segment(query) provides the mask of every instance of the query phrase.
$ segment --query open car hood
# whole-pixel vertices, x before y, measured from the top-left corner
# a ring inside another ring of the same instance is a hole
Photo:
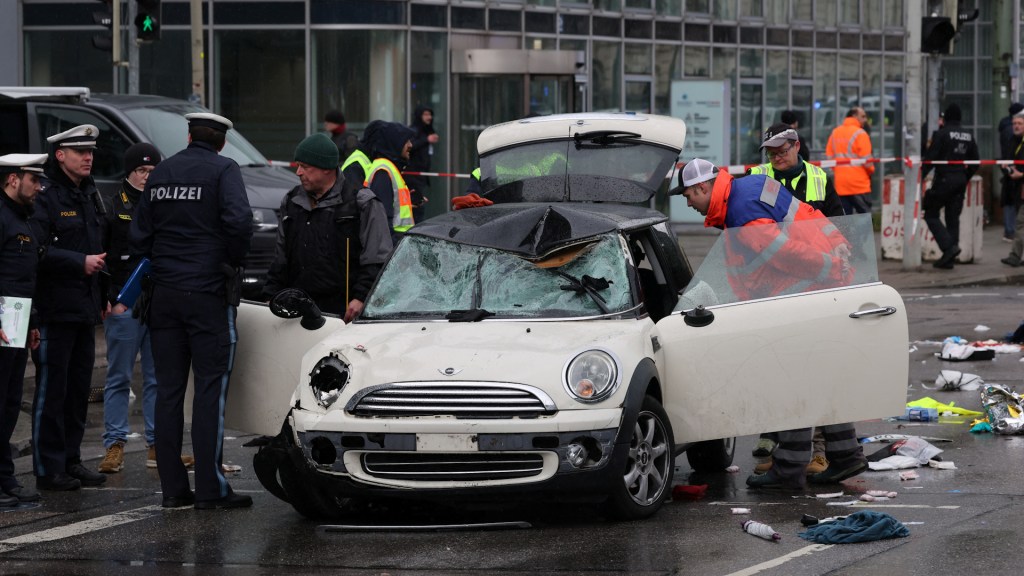
[[[684,143],[686,128],[683,121],[672,117],[637,114],[588,113],[547,116],[524,119],[489,127],[478,138],[482,195],[496,203],[513,202],[600,202],[641,203],[650,200],[671,172]]]

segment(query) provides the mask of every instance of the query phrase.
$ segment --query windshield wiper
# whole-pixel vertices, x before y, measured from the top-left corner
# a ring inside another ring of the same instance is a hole
[[[610,312],[606,304],[606,300],[596,291],[601,290],[605,290],[612,284],[606,278],[594,278],[588,275],[584,275],[581,280],[561,271],[555,271],[558,275],[570,281],[572,284],[559,286],[561,290],[575,291],[577,294],[584,293],[588,294],[605,315]]]
[[[478,308],[467,310],[452,310],[444,317],[451,322],[477,322],[482,320],[487,317],[496,315],[495,313]]]
[[[624,131],[606,130],[577,133],[573,136],[576,143],[576,149],[582,148],[584,142],[605,146],[623,141],[641,137],[640,134]]]

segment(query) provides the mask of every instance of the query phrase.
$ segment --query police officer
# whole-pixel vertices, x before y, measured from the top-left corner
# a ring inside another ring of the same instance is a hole
[[[2,302],[6,298],[32,298],[34,294],[37,266],[40,254],[39,238],[28,222],[33,202],[40,189],[40,178],[47,154],[11,154],[0,157],[0,176],[4,192],[0,196],[0,320],[3,314],[28,314],[29,310],[19,310],[9,302]],[[29,328],[27,342],[15,342],[13,347],[0,346],[0,448],[0,503],[1,508],[41,499],[38,492],[20,485],[14,475],[15,469],[11,451],[7,449],[21,409],[24,375],[29,349],[37,349],[39,344],[39,330]],[[16,334],[7,334],[0,326],[0,343],[11,344]],[[5,326],[14,327],[8,322],[3,322]]]
[[[324,134],[313,134],[298,144],[294,155],[301,184],[292,189],[283,199],[280,210],[282,221],[278,231],[276,252],[263,293],[268,299],[281,289],[292,287],[302,289],[313,299],[321,310],[340,315],[348,322],[358,316],[371,286],[392,248],[390,232],[383,206],[375,194],[362,186],[362,181],[352,181],[339,174],[337,148]]]
[[[963,206],[967,184],[979,167],[976,163],[972,165],[956,164],[936,166],[926,162],[922,171],[922,179],[935,167],[934,182],[923,198],[924,218],[943,255],[932,264],[935,268],[953,269],[956,256],[961,252],[959,245],[959,219]],[[925,161],[942,160],[979,160],[979,151],[973,135],[961,126],[961,110],[957,104],[951,103],[945,110],[943,127],[938,130],[924,157]],[[940,220],[940,212],[944,212],[944,218]]]
[[[105,483],[106,477],[81,464],[80,448],[85,429],[90,386],[95,357],[95,326],[100,323],[104,303],[99,277],[105,266],[105,255],[101,247],[103,205],[91,176],[94,151],[99,133],[94,125],[81,125],[47,138],[52,150],[41,191],[36,199],[32,219],[47,250],[46,257],[39,264],[35,305],[40,317],[41,345],[32,354],[36,369],[36,387],[33,405],[33,455],[37,487],[46,490],[64,491]]]
[[[133,252],[151,259],[152,292],[148,315],[157,378],[156,455],[163,494],[162,507],[193,506],[197,509],[250,507],[251,497],[234,493],[222,473],[223,411],[236,339],[237,271],[251,244],[252,214],[238,164],[219,154],[232,123],[225,117],[209,113],[186,114],[189,125],[189,147],[162,162],[151,173],[129,230]],[[195,458],[195,493],[190,490],[187,470],[180,457],[183,438],[183,407],[190,367],[194,376],[192,440]]]

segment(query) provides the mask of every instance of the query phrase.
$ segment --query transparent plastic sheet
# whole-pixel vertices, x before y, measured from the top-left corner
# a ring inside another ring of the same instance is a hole
[[[871,215],[862,214],[838,217],[745,226],[725,229],[705,258],[684,293],[677,310],[685,310],[701,304],[705,307],[879,282]]]
[[[983,410],[986,415],[993,430],[996,434],[1011,435],[1024,433],[1024,399],[1008,387],[998,384],[987,384],[981,388],[980,393]]]

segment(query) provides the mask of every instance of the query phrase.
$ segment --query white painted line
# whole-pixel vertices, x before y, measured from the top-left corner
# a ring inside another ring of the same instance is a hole
[[[939,506],[925,505],[895,504],[880,504],[877,502],[865,502],[857,501],[853,504],[845,503],[830,502],[825,505],[830,506],[834,506],[874,508],[901,508],[924,509],[951,510],[955,510],[960,508],[960,506],[950,505]]]
[[[174,511],[179,509],[165,509],[158,505],[152,505],[123,512],[95,518],[11,538],[0,541],[0,554],[10,552],[18,549],[24,545],[59,540],[154,517],[164,512]]]
[[[776,558],[741,570],[725,576],[750,576],[766,570],[780,566],[791,560],[829,549],[835,545],[819,544],[813,544]]]

